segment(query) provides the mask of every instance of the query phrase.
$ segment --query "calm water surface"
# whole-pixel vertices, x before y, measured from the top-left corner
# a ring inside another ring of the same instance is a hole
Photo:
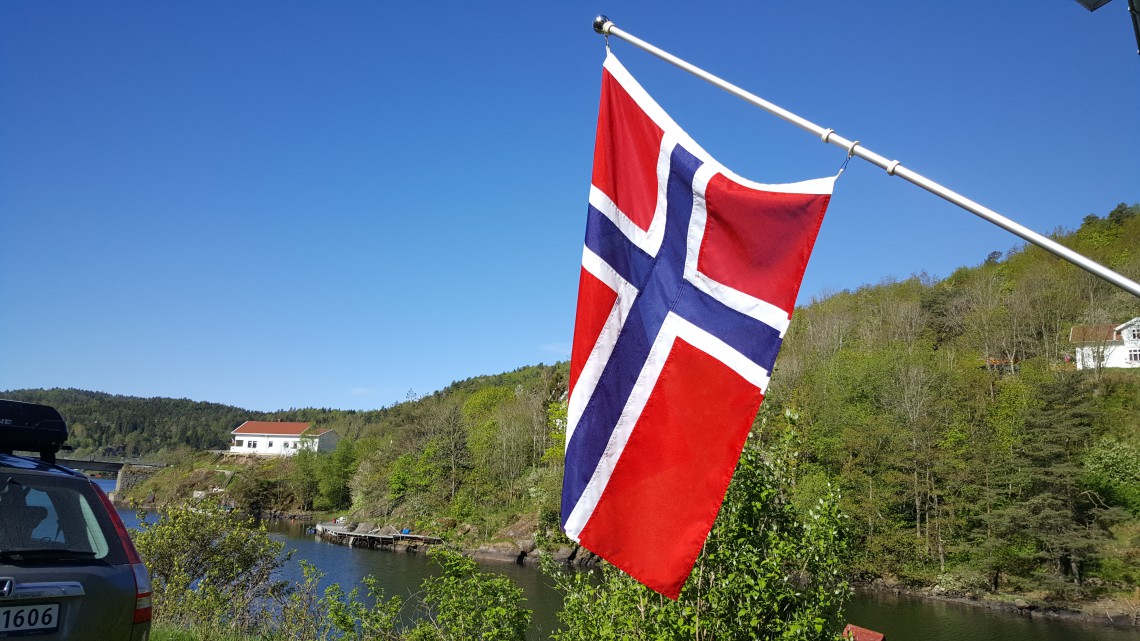
[[[1065,621],[1026,617],[967,605],[924,600],[905,596],[859,592],[846,611],[846,621],[884,633],[889,641],[1140,641],[1140,630],[1110,628]],[[295,550],[294,559],[286,568],[283,578],[301,580],[299,560],[306,560],[325,573],[321,588],[336,581],[348,592],[368,574],[375,576],[386,594],[405,596],[417,590],[421,581],[437,571],[433,563],[422,554],[348,548],[323,542],[305,533],[303,524],[282,520],[266,523],[274,539],[285,542],[287,549]],[[506,563],[485,563],[482,568],[510,577],[523,591],[527,607],[534,612],[531,639],[545,639],[557,625],[557,613],[561,606],[561,597],[537,568]],[[128,527],[136,527],[138,522],[133,511],[119,510]]]
[[[887,641],[961,641],[978,640],[1011,641],[1136,641],[1140,638],[1140,630],[1117,628],[1050,619],[1035,618],[963,604],[941,602],[900,595],[858,592],[847,609],[846,618],[848,622],[885,633]]]

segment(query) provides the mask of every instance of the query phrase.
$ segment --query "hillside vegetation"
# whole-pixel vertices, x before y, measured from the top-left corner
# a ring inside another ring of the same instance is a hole
[[[766,404],[769,412],[791,407],[799,414],[804,435],[798,477],[805,491],[838,480],[860,544],[855,572],[866,578],[886,576],[913,584],[937,584],[949,590],[1022,592],[1045,600],[1063,600],[1116,591],[1132,592],[1140,575],[1140,370],[1075,371],[1068,335],[1074,323],[1120,323],[1140,315],[1140,301],[1035,247],[990,255],[981,266],[960,269],[942,281],[920,277],[839,293],[798,310],[779,360]],[[1120,205],[1104,218],[1089,215],[1076,232],[1058,237],[1065,244],[1134,279],[1140,277],[1140,207]]]
[[[856,553],[852,576],[975,594],[1013,593],[1046,603],[1116,597],[1115,608],[1140,610],[1140,436],[1140,371],[1075,371],[1068,331],[1074,324],[1121,322],[1140,315],[1140,300],[1034,247],[993,253],[982,263],[939,280],[921,275],[826,296],[796,311],[756,426],[762,441],[797,444],[790,470],[794,504],[805,508],[838,486]],[[74,443],[85,451],[122,447],[128,455],[159,455],[226,445],[230,431],[244,420],[297,420],[335,429],[345,437],[336,452],[243,466],[229,483],[229,491],[243,506],[351,512],[356,519],[414,527],[478,541],[556,529],[561,477],[566,365],[562,363],[458,382],[439,392],[371,412],[307,409],[261,414],[224,406],[166,399],[135,399],[69,390],[0,392],[0,396],[57,404],[76,432]],[[1104,217],[1088,215],[1076,231],[1054,234],[1059,241],[1134,279],[1140,279],[1140,207],[1121,205]],[[196,465],[206,469],[217,462],[203,458]]]

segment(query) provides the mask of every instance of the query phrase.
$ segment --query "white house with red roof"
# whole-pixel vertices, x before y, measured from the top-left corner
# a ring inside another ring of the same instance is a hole
[[[1078,369],[1113,368],[1140,368],[1140,316],[1117,326],[1111,325],[1089,325],[1073,326],[1070,335],[1070,342],[1075,344],[1075,361]]]
[[[296,422],[246,421],[232,432],[233,436],[229,452],[239,454],[290,456],[303,449],[321,452],[333,451],[340,437],[331,429],[313,429],[310,423]]]

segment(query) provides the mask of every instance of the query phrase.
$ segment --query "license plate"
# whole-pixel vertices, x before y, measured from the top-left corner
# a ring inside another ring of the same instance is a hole
[[[0,606],[0,635],[8,633],[34,633],[54,631],[58,628],[59,604],[49,604],[10,606]]]

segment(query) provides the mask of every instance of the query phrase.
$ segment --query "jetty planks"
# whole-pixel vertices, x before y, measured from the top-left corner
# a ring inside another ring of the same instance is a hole
[[[380,533],[350,531],[344,527],[334,523],[317,523],[316,528],[316,534],[322,539],[350,547],[378,548],[399,545],[413,548],[423,545],[443,544],[443,540],[438,537],[424,535],[395,533],[384,534]]]

